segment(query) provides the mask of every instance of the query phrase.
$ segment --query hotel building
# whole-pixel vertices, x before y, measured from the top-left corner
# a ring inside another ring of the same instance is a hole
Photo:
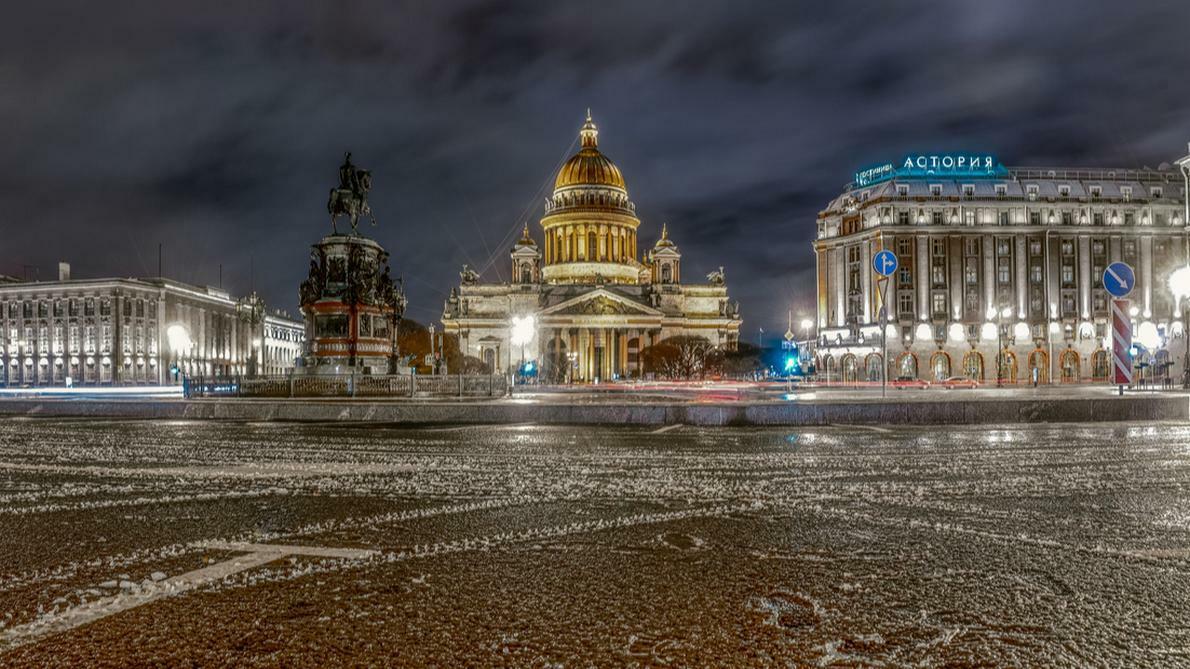
[[[1136,287],[1130,295],[1136,339],[1148,345],[1140,353],[1141,362],[1179,361],[1185,344],[1182,322],[1166,280],[1173,269],[1187,264],[1186,175],[1176,167],[1149,169],[1004,167],[987,154],[910,155],[900,161],[863,169],[817,216],[817,371],[820,379],[845,382],[881,380],[880,282],[872,264],[873,255],[887,248],[895,253],[899,266],[887,282],[889,379],[918,378],[933,381],[957,375],[995,383],[998,350],[1002,351],[1000,377],[1007,383],[1105,381],[1111,354],[1105,346],[1110,320],[1110,297],[1102,287],[1103,270],[1112,262],[1124,261],[1135,269]]]

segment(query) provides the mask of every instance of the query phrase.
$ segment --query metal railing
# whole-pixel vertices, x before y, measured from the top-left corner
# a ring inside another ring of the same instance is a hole
[[[186,398],[214,397],[279,398],[325,397],[498,397],[508,393],[508,379],[502,375],[427,375],[405,374],[387,375],[343,374],[339,375],[300,375],[246,378],[241,376],[227,377],[187,377],[182,384]]]

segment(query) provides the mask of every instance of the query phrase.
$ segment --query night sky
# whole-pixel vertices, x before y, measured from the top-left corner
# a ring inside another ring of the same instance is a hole
[[[158,243],[163,244],[165,276],[217,286],[238,295],[256,287],[270,304],[294,313],[311,243],[330,230],[325,204],[345,150],[375,175],[371,203],[380,225],[364,229],[388,248],[410,294],[409,318],[435,321],[463,262],[484,270],[485,280],[508,280],[509,248],[526,220],[540,239],[538,222],[558,165],[571,152],[588,106],[600,128],[600,148],[621,167],[641,219],[641,250],[652,245],[664,220],[684,255],[684,279],[695,280],[723,264],[732,296],[741,300],[745,338],[753,342],[757,327],[783,333],[786,310],[812,311],[814,217],[860,165],[897,158],[911,151],[966,150],[994,152],[1008,165],[1156,166],[1185,154],[1190,134],[1190,2],[761,2],[378,2],[374,3],[212,2],[185,14],[176,3],[26,3],[0,18],[0,273],[54,279],[58,260],[71,262],[75,277],[156,275]]]

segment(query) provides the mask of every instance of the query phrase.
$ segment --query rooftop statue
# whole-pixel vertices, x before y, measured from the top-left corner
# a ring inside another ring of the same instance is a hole
[[[352,228],[352,234],[358,234],[358,220],[361,215],[366,215],[371,219],[372,225],[376,226],[376,220],[367,201],[367,195],[370,189],[372,179],[370,171],[356,168],[351,161],[351,153],[346,151],[344,164],[339,168],[340,185],[331,189],[327,207],[331,218],[333,234],[337,234],[337,219],[344,215],[349,217]]]

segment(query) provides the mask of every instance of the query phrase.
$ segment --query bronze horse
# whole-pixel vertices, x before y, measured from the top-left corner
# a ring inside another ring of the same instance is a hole
[[[358,233],[357,227],[360,216],[365,215],[371,219],[372,225],[376,226],[376,220],[367,201],[367,195],[371,185],[371,175],[369,170],[356,170],[353,186],[358,183],[358,191],[354,188],[331,188],[327,207],[331,218],[333,234],[337,234],[337,219],[341,216],[345,215],[349,217],[353,234]]]

